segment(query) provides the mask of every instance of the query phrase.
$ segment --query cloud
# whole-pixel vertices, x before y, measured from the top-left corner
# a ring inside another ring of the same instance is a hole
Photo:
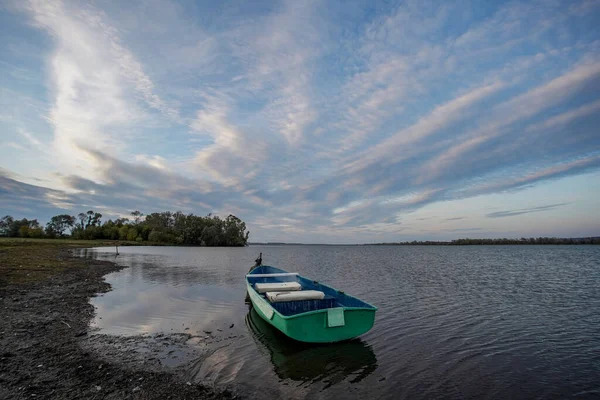
[[[285,237],[295,241],[360,241],[421,232],[441,232],[438,221],[455,221],[456,229],[471,229],[478,216],[443,212],[435,205],[493,195],[509,198],[536,185],[548,185],[600,170],[600,97],[600,40],[592,28],[600,11],[595,2],[494,3],[482,8],[469,1],[442,4],[411,0],[400,3],[349,4],[315,1],[210,8],[204,3],[179,3],[154,0],[151,8],[142,2],[84,4],[66,1],[15,2],[6,10],[17,47],[0,40],[0,73],[16,78],[2,84],[0,95],[12,105],[0,115],[0,164],[13,177],[5,192],[11,206],[35,209],[102,207],[118,215],[137,208],[145,212],[179,208],[186,212],[234,212],[249,223],[255,241]],[[545,202],[560,204],[559,192],[553,192]],[[426,208],[439,217],[429,219],[418,212]]]
[[[404,158],[412,156],[410,146],[438,132],[448,126],[468,116],[464,112],[470,109],[474,104],[502,88],[503,84],[499,82],[477,88],[461,96],[435,108],[432,112],[422,118],[413,125],[397,133],[391,137],[363,152],[362,156],[356,161],[350,163],[346,166],[350,173],[356,173],[367,168],[372,165],[377,164],[383,159],[389,163],[394,162],[399,162]]]
[[[559,203],[557,204],[553,204],[535,207],[529,208],[511,210],[501,211],[486,214],[486,217],[491,218],[499,218],[510,217],[525,214],[547,211],[569,204],[570,203]]]
[[[583,117],[595,114],[597,115],[600,111],[600,101],[596,101],[589,104],[582,105],[581,107],[565,112],[550,118],[540,123],[530,125],[527,129],[528,132],[532,132],[545,129],[551,129],[563,126],[568,124]]]
[[[481,228],[456,228],[454,229],[448,229],[444,231],[449,232],[454,232],[458,233],[465,232],[475,232],[480,231],[483,229]]]
[[[36,27],[48,32],[57,45],[48,62],[50,68],[53,97],[53,105],[47,117],[54,129],[54,140],[53,147],[65,169],[76,167],[88,177],[94,178],[94,167],[83,153],[78,153],[79,146],[93,146],[105,151],[122,151],[126,146],[126,137],[135,137],[133,124],[143,124],[148,115],[145,106],[159,111],[174,119],[178,118],[177,111],[169,107],[154,91],[154,85],[133,54],[121,44],[118,30],[109,23],[104,13],[91,7],[62,2],[31,1],[23,5]]]

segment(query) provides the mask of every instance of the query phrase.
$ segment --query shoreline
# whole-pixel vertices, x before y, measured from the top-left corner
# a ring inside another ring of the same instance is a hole
[[[0,398],[24,398],[29,397],[55,399],[90,398],[120,399],[124,398],[145,399],[219,399],[236,397],[227,391],[220,392],[200,384],[184,381],[182,377],[170,372],[155,370],[144,360],[134,367],[102,358],[87,349],[89,340],[89,324],[94,316],[94,309],[89,301],[91,297],[110,291],[111,287],[104,279],[104,275],[126,268],[109,261],[95,260],[74,256],[68,246],[34,244],[20,245],[12,242],[10,246],[0,246],[0,319],[2,323],[0,330]]]

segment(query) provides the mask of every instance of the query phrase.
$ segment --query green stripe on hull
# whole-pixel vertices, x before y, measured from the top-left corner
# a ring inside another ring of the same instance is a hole
[[[375,309],[354,308],[348,307],[333,309],[328,309],[308,312],[291,316],[285,316],[279,313],[247,283],[247,288],[250,298],[257,313],[260,317],[289,337],[298,341],[314,343],[329,343],[352,339],[370,330],[374,323]],[[336,310],[329,316],[329,310]],[[342,318],[339,310],[344,310]]]

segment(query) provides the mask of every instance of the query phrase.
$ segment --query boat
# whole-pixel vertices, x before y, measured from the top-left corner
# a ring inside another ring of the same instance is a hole
[[[297,272],[290,272],[270,266],[261,265],[251,270],[246,276],[247,291],[251,302],[258,315],[264,320],[287,336],[297,341],[311,343],[332,343],[351,339],[359,336],[370,330],[374,323],[377,308],[363,301],[317,281],[300,276]]]
[[[290,379],[299,382],[307,382],[326,381],[329,386],[351,377],[352,383],[359,382],[370,375],[376,370],[378,365],[376,355],[370,346],[360,338],[353,339],[337,343],[316,345],[315,344],[299,342],[288,337],[263,320],[251,305],[245,320],[250,334],[262,353],[269,355],[273,370],[281,380]]]

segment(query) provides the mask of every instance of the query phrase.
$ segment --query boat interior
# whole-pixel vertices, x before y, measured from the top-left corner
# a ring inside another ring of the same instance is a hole
[[[299,314],[311,311],[321,310],[340,307],[373,308],[372,306],[360,300],[318,282],[300,276],[294,272],[287,272],[280,269],[268,266],[259,266],[246,275],[249,283],[257,292],[265,300],[276,310],[283,315],[288,316]]]

